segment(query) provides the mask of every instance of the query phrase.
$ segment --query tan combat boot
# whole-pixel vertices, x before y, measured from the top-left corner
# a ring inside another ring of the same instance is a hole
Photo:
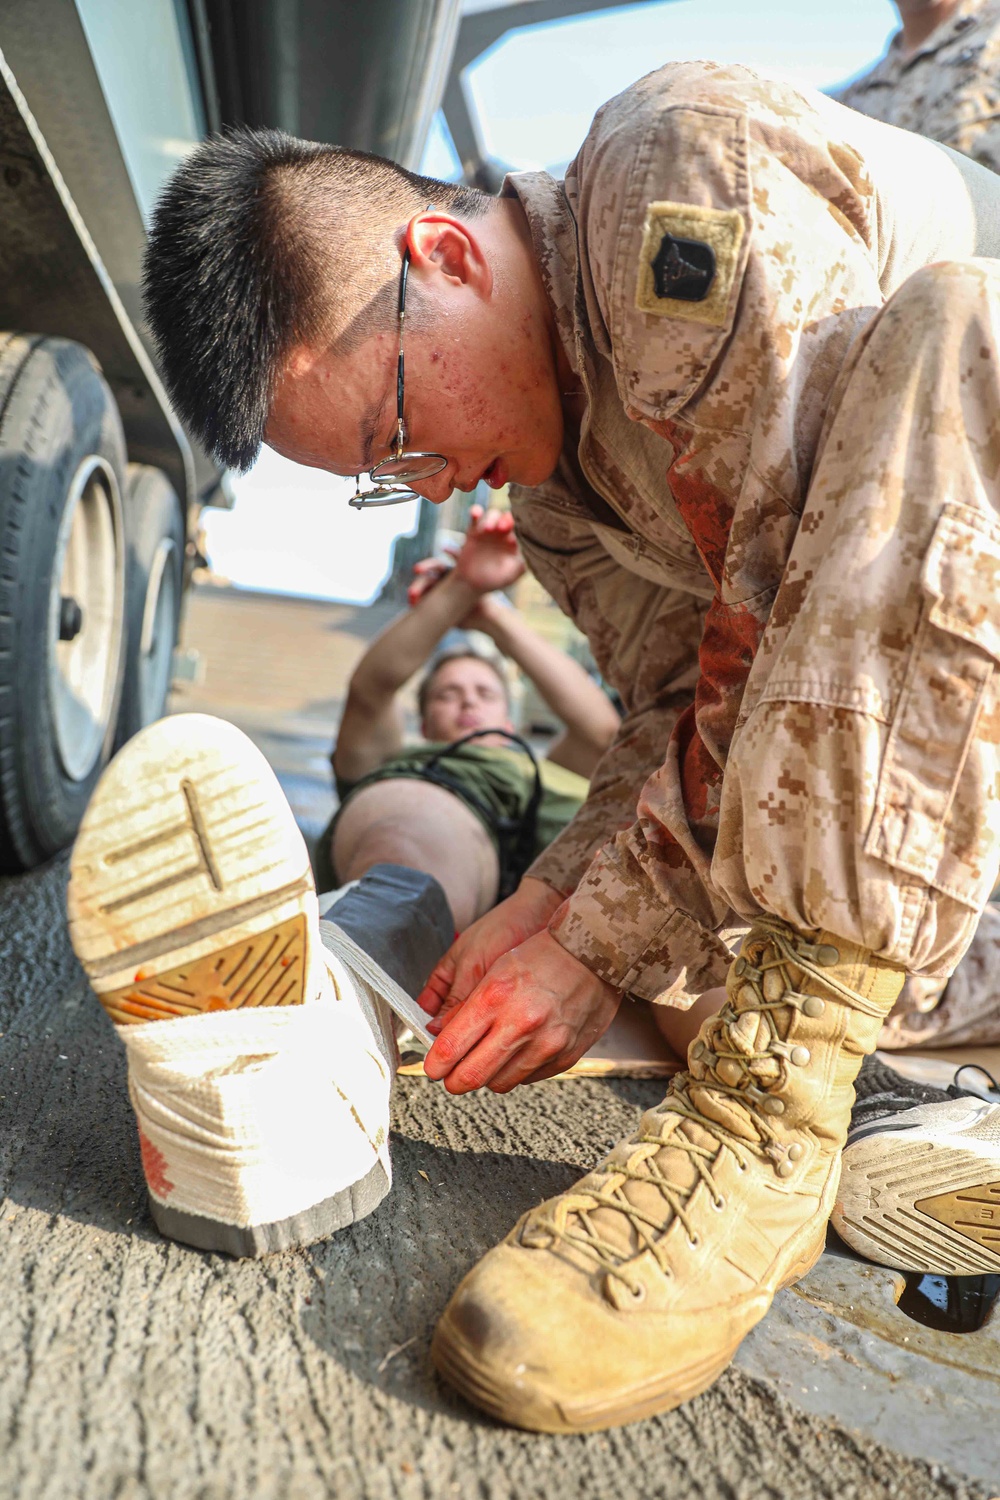
[[[727,1002],[690,1047],[688,1070],[676,1076],[663,1103],[643,1116],[639,1128],[574,1188],[525,1215],[503,1244],[488,1253],[461,1283],[437,1327],[432,1352],[438,1368],[466,1397],[499,1419],[537,1431],[587,1431],[635,1420],[678,1405],[705,1389],[729,1363],[743,1337],[765,1314],[777,1290],[804,1274],[822,1254],[853,1097],[853,1081],[901,987],[904,972],[825,932],[807,936],[774,919],[759,919],[747,936],[729,974]]]

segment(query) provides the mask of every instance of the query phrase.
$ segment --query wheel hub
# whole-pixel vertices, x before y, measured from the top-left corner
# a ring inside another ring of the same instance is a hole
[[[57,752],[65,774],[73,781],[82,782],[94,767],[107,740],[116,701],[121,650],[123,556],[120,503],[115,475],[104,459],[92,454],[81,462],[70,485],[58,537],[50,603],[49,687]]]

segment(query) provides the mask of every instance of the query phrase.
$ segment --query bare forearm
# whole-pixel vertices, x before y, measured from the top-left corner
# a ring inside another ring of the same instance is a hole
[[[619,723],[618,715],[604,692],[590,677],[580,664],[532,630],[516,610],[507,608],[485,599],[481,612],[483,626],[502,652],[514,661],[531,680],[548,706],[572,735],[602,751],[613,739]]]
[[[446,632],[460,623],[480,598],[475,589],[451,572],[419,600],[417,604],[389,624],[374,640],[355,669],[351,685],[356,692],[367,695],[374,693],[392,695],[425,664]]]

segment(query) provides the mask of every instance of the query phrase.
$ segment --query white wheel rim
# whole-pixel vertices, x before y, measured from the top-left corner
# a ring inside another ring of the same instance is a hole
[[[120,498],[115,474],[103,459],[93,454],[80,463],[70,486],[57,540],[49,614],[49,687],[56,747],[65,774],[76,783],[85,780],[98,761],[107,740],[116,701],[122,639],[123,582],[124,571]],[[59,638],[65,600],[74,601],[80,610],[80,626],[70,640]]]
[[[175,559],[177,549],[172,538],[163,538],[158,545],[150,570],[142,622],[138,668],[141,723],[148,724],[161,715],[170,684],[179,600]]]

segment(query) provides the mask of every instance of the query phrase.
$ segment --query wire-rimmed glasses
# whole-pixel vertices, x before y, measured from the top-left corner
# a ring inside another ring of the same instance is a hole
[[[399,346],[397,368],[397,421],[393,452],[369,471],[368,477],[375,487],[361,492],[360,475],[356,475],[356,493],[348,502],[352,508],[361,509],[392,505],[418,498],[409,485],[431,477],[446,468],[448,460],[441,454],[406,450],[407,429],[404,417],[404,365],[403,338],[406,288],[410,258],[409,246],[404,249],[400,277],[398,307]]]

